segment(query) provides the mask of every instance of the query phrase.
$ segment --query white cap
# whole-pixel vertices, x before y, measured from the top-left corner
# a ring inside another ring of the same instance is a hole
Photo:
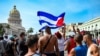
[[[69,32],[68,35],[70,36],[74,36],[76,34],[73,32]]]

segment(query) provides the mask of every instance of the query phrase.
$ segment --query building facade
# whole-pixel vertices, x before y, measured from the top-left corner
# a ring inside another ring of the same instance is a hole
[[[18,35],[22,32],[25,32],[25,29],[22,25],[22,21],[20,17],[20,13],[16,8],[16,6],[14,6],[12,10],[10,12],[8,20],[8,23],[0,23],[1,24],[3,25],[5,29],[5,34],[10,35],[15,35],[20,36]],[[8,25],[9,25],[9,29],[4,26]]]
[[[74,26],[76,30],[78,27],[80,31],[89,31],[92,35],[94,38],[100,38],[100,17],[98,18],[96,18],[91,20],[84,23],[73,23],[66,25],[66,32],[67,30],[66,34],[66,36],[69,31],[73,31],[73,28],[72,27]]]
[[[9,24],[12,31],[11,30],[11,34],[16,35],[17,34],[18,36],[20,32],[25,32],[25,29],[22,25],[22,21],[20,17],[20,13],[16,8],[16,6],[14,6],[12,10],[10,12],[8,20],[8,24]]]
[[[83,25],[78,26],[78,27],[82,32],[82,30],[89,31],[90,31],[91,35],[92,33],[94,37],[100,37],[100,18],[96,18],[94,19],[89,21],[82,24]]]

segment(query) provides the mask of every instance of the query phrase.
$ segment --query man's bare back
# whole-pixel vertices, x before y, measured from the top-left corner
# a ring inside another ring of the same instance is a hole
[[[40,53],[44,53],[48,56],[48,55],[51,56],[55,56],[53,55],[57,56],[56,55],[59,56],[59,52],[57,39],[56,36],[51,34],[51,30],[50,27],[46,26],[45,31],[46,34],[42,37],[41,36],[38,43],[39,51]],[[44,49],[43,49],[46,44],[47,44],[46,48]],[[50,39],[49,43],[48,41],[49,39]],[[48,44],[46,43],[48,42]],[[52,37],[51,38],[51,36],[52,36]],[[57,54],[55,54],[55,53],[56,53]]]
[[[56,36],[52,35],[53,36],[49,35],[44,35],[46,36],[40,37],[40,40],[39,40],[41,43],[41,48],[43,48],[47,42],[50,37],[51,37],[51,38],[45,50],[44,49],[44,54],[45,52],[48,53],[46,52],[50,53],[54,53],[55,49],[53,48],[56,47],[57,43],[56,45],[57,40]]]

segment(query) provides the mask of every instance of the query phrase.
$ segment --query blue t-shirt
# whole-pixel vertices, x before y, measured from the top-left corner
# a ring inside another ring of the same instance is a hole
[[[75,49],[76,56],[86,56],[87,52],[87,46],[85,45],[79,45],[81,46],[76,46]]]
[[[31,55],[33,56],[41,56],[41,54],[37,53],[35,54]]]

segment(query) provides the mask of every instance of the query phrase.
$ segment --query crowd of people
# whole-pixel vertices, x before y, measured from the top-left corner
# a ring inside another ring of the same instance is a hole
[[[62,26],[62,31],[60,31],[62,32],[58,31],[54,34],[51,33],[51,30],[49,26],[46,26],[45,31],[45,34],[43,34],[44,32],[40,31],[40,34],[42,35],[37,34],[27,36],[29,37],[24,37],[26,36],[25,32],[20,33],[20,37],[15,36],[15,35],[9,38],[11,39],[8,39],[8,36],[0,37],[0,56],[65,56],[65,53],[63,52],[67,51],[68,52],[66,56],[100,56],[100,47],[99,47],[97,42],[95,41],[93,41],[92,35],[88,32],[80,32],[80,31],[78,28],[76,31],[73,25],[73,32],[72,30],[70,35],[69,33],[68,37],[64,36],[66,35],[66,29],[65,25],[63,28]]]

